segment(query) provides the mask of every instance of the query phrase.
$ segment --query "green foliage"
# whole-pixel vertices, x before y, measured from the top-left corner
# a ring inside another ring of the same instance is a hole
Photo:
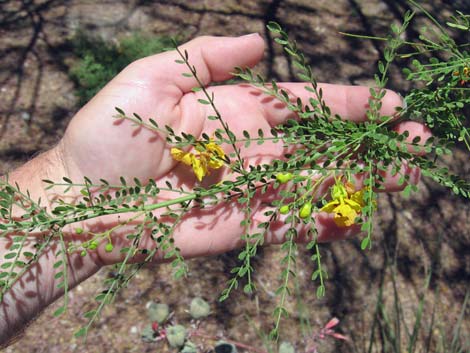
[[[293,345],[290,342],[284,341],[280,343],[279,348],[279,353],[295,353],[295,349]]]
[[[155,322],[161,324],[166,321],[170,313],[170,309],[168,305],[163,303],[159,303],[151,302],[148,308],[148,314],[150,321]]]
[[[79,104],[82,105],[87,102],[116,75],[129,64],[134,61],[141,58],[162,52],[172,45],[169,37],[159,37],[137,34],[123,38],[117,42],[107,41],[98,37],[94,37],[80,30],[72,40],[73,51],[78,60],[70,69],[69,75],[77,85],[77,94],[79,98]]]
[[[124,227],[133,229],[127,236],[129,245],[119,250],[124,258],[116,267],[114,276],[105,280],[103,291],[96,296],[97,307],[84,314],[89,323],[78,332],[76,336],[84,336],[100,315],[105,305],[111,303],[120,289],[125,287],[141,268],[157,255],[171,262],[176,278],[187,274],[187,266],[173,240],[173,233],[187,212],[194,208],[202,209],[227,202],[237,202],[245,217],[241,223],[243,246],[238,256],[239,264],[231,270],[232,277],[219,299],[224,300],[243,283],[243,292],[252,293],[255,289],[253,260],[269,232],[273,222],[283,222],[286,230],[281,250],[283,254],[271,338],[278,338],[282,318],[288,315],[287,306],[295,277],[297,242],[300,228],[308,230],[302,236],[307,239],[312,261],[312,280],[316,282],[318,298],[326,294],[327,270],[323,264],[316,226],[316,215],[321,212],[328,212],[338,227],[358,225],[366,234],[360,246],[363,250],[373,247],[373,218],[375,213],[377,192],[383,189],[384,174],[388,172],[398,177],[406,195],[416,189],[404,172],[405,166],[419,167],[424,174],[462,197],[470,197],[470,183],[440,165],[440,156],[451,153],[453,145],[463,142],[470,148],[467,119],[464,110],[470,99],[467,86],[469,54],[452,41],[440,25],[438,42],[422,35],[422,43],[408,43],[401,39],[415,13],[407,11],[402,25],[393,25],[375,80],[375,86],[371,88],[366,122],[359,124],[334,116],[324,99],[322,89],[302,52],[277,23],[269,23],[268,27],[277,42],[290,56],[311,98],[306,101],[293,97],[275,82],[269,81],[247,68],[239,69],[235,75],[265,94],[278,100],[299,118],[267,131],[259,131],[253,137],[246,131],[237,137],[217,108],[214,95],[202,84],[187,52],[173,45],[180,58],[175,61],[188,69],[182,76],[195,78],[199,85],[192,90],[204,96],[198,101],[214,112],[208,118],[219,125],[210,138],[206,133],[196,137],[184,132],[177,134],[170,126],[159,126],[157,122],[134,114],[130,115],[118,108],[115,118],[165,135],[169,146],[199,151],[198,157],[221,163],[232,174],[230,179],[206,187],[198,186],[189,191],[170,184],[156,186],[155,180],[121,179],[119,184],[111,185],[105,180],[73,181],[65,177],[60,182],[45,180],[48,188],[62,187],[68,193],[75,189],[80,190],[80,198],[70,201],[66,198],[56,200],[50,213],[17,186],[0,181],[0,231],[2,236],[21,234],[12,238],[12,244],[1,265],[0,284],[2,296],[49,247],[53,239],[61,244],[57,254],[60,259],[54,266],[59,284],[67,295],[67,253],[78,252],[85,257],[105,243],[107,251],[116,251],[111,241],[111,233]],[[77,53],[84,59],[71,72],[83,89],[82,99],[88,99],[107,81],[133,59],[155,52],[168,45],[166,39],[154,42],[134,37],[115,45],[78,36],[76,42]],[[418,85],[424,83],[424,88],[413,90],[406,96],[407,108],[399,109],[394,116],[383,116],[381,110],[390,64],[404,55],[400,51],[411,46],[419,51],[406,56],[415,56],[414,69],[405,70],[407,77]],[[282,159],[262,164],[248,164],[243,157],[242,149],[267,142],[279,144],[287,150]],[[435,138],[426,141],[410,140],[407,132],[399,133],[390,128],[390,123],[408,116],[425,122],[432,128]],[[267,192],[268,188],[277,192],[277,199],[272,202],[272,209],[264,213],[264,221],[254,228],[252,202],[258,194]],[[132,215],[110,229],[95,234],[76,225],[104,215]],[[183,326],[168,327],[168,342],[174,347],[182,347],[187,339]],[[26,235],[35,230],[48,235],[39,241],[34,253],[23,252]],[[71,224],[85,240],[81,243],[65,241],[62,230]],[[426,53],[445,50],[450,56],[447,61],[421,59],[423,48]],[[227,155],[210,153],[209,144],[216,146],[230,146],[233,151]],[[452,19],[451,28],[459,30],[466,26],[467,17],[461,15]],[[330,193],[322,194],[322,186],[328,181],[335,181]],[[363,187],[352,185],[355,175],[363,176]],[[20,219],[13,217],[12,205],[24,212]],[[135,255],[141,255],[139,264],[130,264]],[[143,249],[143,238],[149,234],[150,238]],[[163,191],[165,201],[155,201]],[[422,149],[426,151],[426,155],[413,153]]]
[[[470,98],[468,85],[470,81],[470,53],[464,49],[464,45],[457,45],[451,37],[447,29],[438,24],[437,29],[429,29],[419,37],[424,42],[414,45],[416,52],[405,55],[409,57],[414,57],[411,68],[405,68],[404,73],[409,80],[425,82],[425,86],[411,90],[406,99],[410,112],[418,119],[425,122],[427,126],[431,128],[435,138],[441,139],[441,143],[436,147],[435,152],[438,156],[451,153],[448,148],[457,142],[463,142],[470,150],[470,138],[466,108],[470,102]],[[466,31],[464,24],[468,22],[468,17],[459,12],[457,17],[452,17],[453,22],[447,23],[450,28]],[[434,50],[446,55],[447,59],[443,60],[435,56],[425,55]],[[426,11],[420,6],[421,11]]]
[[[186,341],[187,332],[185,327],[181,325],[173,325],[175,326],[171,326],[166,329],[166,337],[168,342],[171,347],[176,348],[183,347]]]
[[[210,314],[210,306],[208,302],[201,298],[197,297],[192,299],[190,306],[190,312],[191,316],[195,319],[200,319],[206,317]]]
[[[401,293],[398,287],[397,266],[396,262],[387,268],[388,276],[393,287],[393,291],[390,306],[384,296],[386,284],[384,280],[379,287],[375,309],[372,313],[372,323],[368,339],[364,342],[364,348],[355,347],[354,351],[366,353],[378,351],[386,353],[407,353],[424,352],[457,353],[467,352],[470,347],[470,342],[467,338],[463,339],[460,332],[470,296],[470,292],[468,290],[458,319],[449,335],[450,323],[446,320],[440,320],[436,317],[437,307],[440,303],[439,290],[435,290],[433,296],[433,307],[426,313],[425,309],[430,299],[428,293],[432,273],[428,273],[425,277],[416,307],[412,312],[405,308],[403,302],[408,299],[406,293]]]
[[[180,352],[183,353],[197,353],[198,351],[198,349],[196,345],[190,341],[186,341],[183,347]]]
[[[150,324],[145,326],[141,333],[141,337],[144,342],[154,342],[157,340],[157,336],[151,325]]]

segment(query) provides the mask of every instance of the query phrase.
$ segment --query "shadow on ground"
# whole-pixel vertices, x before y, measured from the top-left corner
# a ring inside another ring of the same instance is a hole
[[[372,84],[375,63],[383,53],[383,42],[342,37],[338,32],[382,36],[386,36],[390,23],[401,21],[402,14],[408,6],[404,0],[340,0],[333,6],[328,1],[162,1],[98,1],[2,1],[0,15],[0,167],[2,174],[59,141],[69,120],[77,110],[74,86],[67,73],[74,59],[69,39],[78,28],[110,40],[137,31],[153,34],[183,35],[190,38],[200,35],[238,35],[254,32],[262,33],[267,42],[266,54],[259,68],[261,73],[277,80],[295,80],[295,71],[289,57],[276,46],[265,26],[270,21],[278,22],[296,39],[321,81],[348,84]],[[470,278],[470,235],[467,222],[469,215],[468,203],[424,179],[420,194],[408,199],[387,195],[381,197],[373,251],[360,251],[359,239],[323,246],[323,255],[330,274],[326,298],[318,300],[314,297],[315,286],[307,280],[310,275],[309,251],[301,250],[298,257],[300,297],[314,326],[324,323],[333,316],[341,318],[344,332],[364,333],[358,340],[366,340],[371,320],[366,313],[374,306],[379,285],[387,282],[389,263],[396,259],[399,283],[404,295],[404,307],[412,309],[423,284],[425,271],[433,270],[429,294],[438,289],[441,294],[439,306],[441,318],[452,326],[465,296]],[[89,300],[100,287],[100,280],[109,274],[105,271],[73,290],[70,314],[52,319],[52,309],[47,311],[8,352],[86,352],[169,351],[161,345],[142,343],[138,334],[146,323],[145,302],[157,299],[170,303],[179,321],[189,321],[185,311],[193,295],[203,296],[213,304],[214,315],[202,324],[207,331],[257,345],[261,343],[254,326],[269,331],[281,253],[274,247],[262,250],[256,258],[258,294],[250,297],[237,293],[228,302],[220,303],[216,300],[230,276],[230,269],[237,263],[236,252],[210,259],[191,261],[192,275],[186,281],[174,282],[166,265],[145,270],[105,314],[84,345],[73,338],[73,332],[86,321],[79,314],[92,307]],[[283,337],[302,345],[298,325],[300,315],[294,302],[289,304],[294,313],[286,322]],[[442,22],[450,14],[451,6],[445,1],[436,1],[426,7]],[[393,67],[389,87],[403,93],[410,87],[399,75],[400,67]],[[425,15],[420,14],[407,33],[409,41],[417,40]],[[461,166],[463,174],[468,175],[468,162],[461,152],[447,163],[452,166]],[[351,352],[351,345],[326,344],[321,352],[334,351]],[[464,0],[454,2],[462,11],[470,11],[470,6]],[[246,320],[247,314],[254,321],[250,324]]]

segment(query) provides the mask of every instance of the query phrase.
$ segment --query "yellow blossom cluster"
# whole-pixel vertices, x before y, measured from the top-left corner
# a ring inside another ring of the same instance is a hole
[[[340,181],[337,181],[331,191],[332,200],[322,207],[320,211],[334,214],[334,223],[340,227],[347,227],[353,225],[357,217],[361,212],[362,208],[365,206],[364,197],[364,189],[356,191],[351,183],[342,184]]]
[[[206,176],[210,174],[210,169],[218,169],[222,167],[224,163],[225,153],[219,145],[212,141],[208,142],[199,142],[194,149],[196,149],[195,153],[190,152],[186,152],[178,148],[171,148],[170,153],[175,160],[192,167],[195,175],[199,182]]]

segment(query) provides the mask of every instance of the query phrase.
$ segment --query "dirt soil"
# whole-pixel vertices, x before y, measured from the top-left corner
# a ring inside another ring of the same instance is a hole
[[[347,84],[371,84],[375,65],[384,48],[378,42],[347,38],[338,31],[386,36],[390,23],[399,22],[406,6],[404,0],[313,0],[271,1],[233,0],[224,1],[204,0],[108,1],[25,0],[21,1],[1,1],[0,7],[0,173],[5,173],[50,147],[60,139],[67,124],[78,109],[74,86],[67,73],[72,59],[70,39],[78,28],[112,40],[139,31],[150,34],[182,34],[188,38],[204,35],[237,35],[260,32],[267,41],[266,55],[258,68],[261,73],[278,80],[294,80],[291,61],[275,45],[264,27],[271,19],[280,22],[296,40],[310,61],[320,81]],[[301,248],[298,253],[298,294],[287,303],[292,313],[284,322],[281,339],[292,341],[301,352],[312,332],[302,333],[299,319],[309,319],[315,331],[335,315],[341,320],[340,331],[352,339],[343,343],[323,340],[318,344],[319,352],[363,352],[367,346],[379,286],[383,282],[386,307],[392,306],[393,288],[387,259],[397,258],[397,286],[405,320],[410,326],[420,295],[426,294],[426,313],[423,326],[429,327],[433,307],[436,326],[430,345],[432,352],[442,332],[449,335],[458,318],[470,280],[470,230],[468,223],[470,208],[467,201],[451,195],[425,178],[420,185],[420,193],[406,199],[396,195],[382,195],[379,201],[373,251],[360,251],[359,238],[323,246],[322,251],[329,275],[326,297],[318,301],[315,296],[315,285],[310,282],[310,252]],[[199,324],[199,332],[262,347],[261,333],[271,329],[281,254],[277,246],[262,249],[256,260],[256,283],[259,290],[251,297],[237,291],[227,302],[219,303],[217,299],[230,275],[229,271],[236,263],[236,252],[216,257],[190,261],[191,274],[186,280],[172,280],[169,266],[163,265],[145,269],[118,297],[115,304],[108,307],[85,343],[73,337],[73,333],[87,321],[81,315],[92,307],[94,295],[100,291],[102,280],[111,274],[112,269],[105,269],[73,290],[68,313],[56,319],[52,314],[58,305],[52,305],[28,329],[23,338],[3,351],[10,352],[171,352],[165,343],[146,343],[141,340],[140,332],[149,322],[145,304],[152,300],[168,303],[174,312],[173,321],[189,325],[188,307],[193,296],[201,296],[210,302],[213,314]],[[469,164],[463,152],[458,150],[446,163],[468,177]],[[451,13],[450,1],[427,1],[427,7],[442,20]],[[394,67],[389,87],[404,93],[410,86],[400,78],[398,68]],[[419,14],[411,28],[410,37],[416,36],[425,19]],[[195,339],[202,351],[209,351],[212,341],[208,339]],[[430,270],[434,273],[429,289],[424,291],[425,273]],[[456,8],[470,12],[468,1],[452,1]],[[468,315],[462,326],[462,337],[470,337]],[[420,335],[418,343],[421,348],[425,343]],[[303,307],[299,310],[297,301],[302,301]]]

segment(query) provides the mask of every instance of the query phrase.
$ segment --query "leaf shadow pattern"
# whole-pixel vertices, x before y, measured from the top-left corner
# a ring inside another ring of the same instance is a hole
[[[306,47],[306,54],[323,80],[333,81],[339,79],[337,70],[344,61],[356,65],[365,61],[355,50],[363,46],[362,41],[350,40],[346,49],[332,50],[326,54],[318,51],[326,40],[311,32],[310,28],[296,24],[298,12],[305,12],[315,18],[320,15],[311,4],[296,8],[296,3],[280,1],[265,2],[264,12],[249,14],[242,10],[214,10],[208,7],[200,7],[196,2],[156,1],[141,1],[135,6],[130,6],[129,11],[115,21],[88,26],[90,30],[99,31],[103,28],[116,32],[131,29],[128,23],[141,5],[153,8],[155,4],[181,8],[184,16],[194,13],[194,19],[183,21],[169,11],[154,10],[150,17],[173,23],[194,35],[207,34],[210,30],[220,34],[241,34],[245,28],[239,28],[240,33],[224,33],[224,28],[206,28],[204,22],[205,16],[231,16],[265,24],[268,20],[278,20],[298,40],[300,47]],[[468,283],[468,238],[461,233],[468,234],[465,226],[457,230],[455,224],[462,225],[462,220],[468,219],[468,215],[462,211],[469,206],[457,199],[459,217],[453,218],[440,210],[439,200],[447,198],[444,194],[437,193],[431,184],[429,192],[434,196],[424,200],[418,200],[414,206],[402,201],[393,201],[390,205],[394,215],[393,219],[377,230],[384,233],[383,241],[387,248],[395,248],[397,242],[402,242],[404,237],[410,237],[413,232],[408,233],[398,230],[396,226],[404,218],[397,218],[409,207],[414,207],[413,212],[430,222],[419,227],[414,233],[414,237],[422,241],[427,253],[433,257],[433,265],[438,271],[446,255],[439,255],[431,242],[431,237],[435,237],[434,231],[438,229],[451,248],[451,254],[454,259],[458,259],[458,265],[449,269],[440,269],[443,274],[439,277],[434,277],[436,282],[442,279],[451,285],[456,282],[459,288],[451,294],[461,303],[461,287]],[[371,253],[361,251],[358,242],[354,241],[348,249],[350,255],[344,255],[341,246],[336,244],[325,248],[325,253],[329,255],[331,250],[332,257],[330,266],[334,279],[338,279],[331,288],[332,297],[327,304],[332,313],[340,315],[358,307],[359,301],[349,278],[359,274],[366,284],[372,282],[384,275],[379,267],[370,259]],[[276,53],[272,37],[268,41],[268,52],[265,65],[270,78],[278,78],[293,79],[294,73],[291,63],[284,53]],[[63,58],[70,49],[66,42],[54,43],[46,43],[48,58],[46,64],[52,63],[56,69],[66,72],[67,68]],[[411,267],[416,265],[416,258],[411,252],[405,252],[400,259],[399,271],[407,280],[412,281],[414,274]],[[382,26],[380,22],[363,13],[360,33],[375,34],[378,28],[383,34],[388,24]],[[33,45],[46,38],[44,31],[46,16],[34,18],[36,10],[31,10],[34,21],[31,28],[36,29],[38,33]],[[399,11],[404,8],[403,1],[385,1],[384,3],[390,11],[390,18],[400,20]],[[221,256],[215,260],[222,263],[227,276],[232,264],[228,259],[236,259],[237,251]],[[358,73],[347,78],[350,82],[354,82],[359,78],[371,78],[371,62]],[[360,271],[350,273],[351,263],[343,264],[340,259],[344,256],[352,256]],[[8,152],[9,158],[25,158],[28,152],[19,147]],[[52,10],[54,4],[70,5],[71,1],[48,1],[39,9]],[[241,295],[237,294],[233,304],[220,304],[220,311],[224,311],[227,305],[233,305],[234,310]],[[23,74],[17,82],[22,85],[24,78],[24,66],[10,74]],[[400,81],[391,80],[391,87],[403,91]],[[255,258],[260,264],[264,260],[265,251],[261,250]],[[11,28],[13,21],[9,20],[1,23],[2,28]],[[441,11],[442,1],[432,5],[437,12]],[[22,22],[26,24],[27,17],[15,17],[16,23]],[[464,0],[454,2],[468,9],[468,3]],[[287,67],[275,64],[280,58],[287,62]],[[37,105],[35,101],[30,112],[33,117]],[[32,6],[33,2],[23,1],[23,6]],[[13,49],[2,52],[9,55],[18,49]],[[351,307],[345,303],[345,299],[351,300]],[[11,108],[10,116],[15,112],[15,108]],[[30,55],[36,58],[27,45]],[[20,58],[24,49],[18,51]],[[58,26],[67,24],[58,21]],[[377,50],[381,53],[381,46],[377,46]],[[336,296],[344,300],[336,300]],[[378,240],[382,241],[381,234]]]

